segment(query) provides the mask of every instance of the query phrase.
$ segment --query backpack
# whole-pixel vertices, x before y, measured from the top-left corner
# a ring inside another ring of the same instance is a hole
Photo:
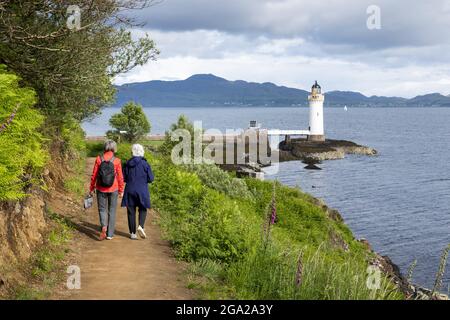
[[[106,188],[110,187],[114,184],[115,178],[115,168],[114,163],[115,157],[113,156],[109,161],[105,161],[102,155],[101,158],[101,163],[99,168],[97,180],[98,184],[102,187],[106,187]]]

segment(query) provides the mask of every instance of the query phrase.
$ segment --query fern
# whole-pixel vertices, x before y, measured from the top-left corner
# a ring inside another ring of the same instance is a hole
[[[15,75],[7,72],[4,66],[0,65],[0,124],[6,124],[0,134],[0,201],[15,200],[22,198],[26,195],[23,188],[28,184],[34,182],[35,178],[46,162],[47,158],[47,154],[43,148],[43,137],[38,131],[44,121],[44,117],[36,110],[31,107],[36,103],[35,93],[32,89],[19,87],[19,78]],[[15,113],[14,117],[10,116]]]

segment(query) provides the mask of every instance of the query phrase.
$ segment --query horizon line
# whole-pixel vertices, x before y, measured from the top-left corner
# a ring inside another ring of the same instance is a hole
[[[306,91],[306,92],[311,92],[305,89],[296,87],[291,87],[284,85],[277,84],[273,82],[269,81],[262,82],[250,81],[240,79],[236,80],[230,80],[225,78],[221,76],[218,76],[212,73],[196,73],[198,74],[193,74],[184,79],[157,79],[141,81],[130,82],[126,82],[119,85],[117,84],[112,84],[115,86],[120,87],[125,85],[129,85],[146,83],[159,81],[160,82],[168,82],[185,81],[195,76],[213,76],[213,77],[225,80],[229,82],[235,82],[242,81],[248,83],[261,84],[259,85],[266,84],[272,84],[278,87]],[[372,95],[368,95],[360,91],[344,90],[331,90],[324,93],[325,94],[335,92],[345,92],[358,93],[363,95],[368,98],[373,97],[399,98],[409,100],[414,98],[423,96],[427,95],[438,94],[442,95],[442,96],[450,98],[450,92],[447,96],[445,93],[437,92],[431,92],[429,93],[416,95],[410,98],[405,97],[401,96],[395,96],[375,95],[377,94]]]

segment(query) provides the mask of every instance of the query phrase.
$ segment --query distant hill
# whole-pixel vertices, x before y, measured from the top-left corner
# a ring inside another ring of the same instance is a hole
[[[173,81],[153,81],[138,83],[125,84],[117,87],[117,107],[131,100],[138,102],[145,107],[192,107],[196,106],[211,107],[236,106],[271,106],[275,107],[292,106],[308,106],[307,99],[309,92],[304,90],[279,86],[269,82],[263,83],[246,82],[241,80],[231,81],[209,74],[201,74],[192,76],[185,80]],[[340,107],[346,105],[350,107],[360,106],[379,107],[387,107],[392,106],[399,107],[428,106],[450,107],[450,97],[436,93],[420,96],[410,99],[395,97],[372,96],[368,97],[358,92],[344,91],[331,91],[325,93],[325,106]]]

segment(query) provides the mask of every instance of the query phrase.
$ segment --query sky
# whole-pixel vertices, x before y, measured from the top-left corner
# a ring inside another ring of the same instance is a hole
[[[303,89],[310,88],[314,80],[318,80],[324,91],[340,90],[345,91],[356,91],[369,95],[413,97],[417,95],[435,92],[450,95],[450,0],[307,0],[156,0],[160,3],[132,13],[136,20],[145,24],[132,30],[134,37],[149,34],[161,52],[157,61],[152,61],[116,78],[116,84],[154,80],[183,80],[194,74],[211,73],[229,80],[243,80],[255,82],[272,82],[279,85]]]

